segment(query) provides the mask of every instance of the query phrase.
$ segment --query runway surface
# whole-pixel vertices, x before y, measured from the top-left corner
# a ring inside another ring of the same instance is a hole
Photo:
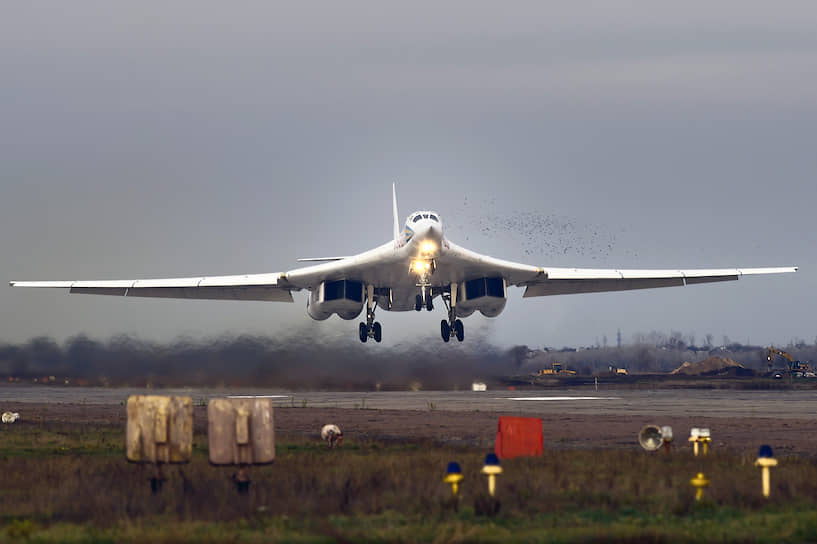
[[[589,388],[548,391],[527,391],[489,390],[485,392],[457,391],[381,392],[290,392],[265,389],[200,389],[196,388],[164,389],[81,387],[55,385],[0,384],[0,410],[17,403],[118,405],[134,394],[187,395],[201,405],[211,398],[235,395],[256,395],[273,396],[277,407],[293,407],[390,410],[509,412],[545,416],[549,414],[644,416],[697,416],[743,418],[796,418],[800,420],[817,420],[817,391],[765,391],[684,389],[644,390],[596,390]]]

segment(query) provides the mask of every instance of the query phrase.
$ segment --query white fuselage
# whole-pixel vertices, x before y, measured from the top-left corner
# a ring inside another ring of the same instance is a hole
[[[437,280],[437,268],[441,259],[447,252],[449,245],[444,236],[443,225],[438,213],[431,211],[419,211],[410,215],[405,224],[401,239],[395,244],[394,253],[398,261],[395,276],[390,284],[390,300],[379,299],[378,304],[381,308],[392,311],[407,311],[415,309],[415,299],[420,289],[420,285],[425,282],[431,287],[443,285]]]

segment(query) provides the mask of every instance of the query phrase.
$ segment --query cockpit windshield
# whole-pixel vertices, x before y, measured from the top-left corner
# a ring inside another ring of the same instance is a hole
[[[426,212],[417,212],[409,217],[408,222],[412,223],[416,223],[422,219],[428,219],[435,222],[439,223],[440,221],[439,216],[434,213]]]

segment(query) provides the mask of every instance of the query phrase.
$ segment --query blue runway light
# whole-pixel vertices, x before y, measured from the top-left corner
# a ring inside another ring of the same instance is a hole
[[[758,457],[761,458],[772,458],[773,456],[773,451],[770,445],[761,445],[759,449],[759,452]]]

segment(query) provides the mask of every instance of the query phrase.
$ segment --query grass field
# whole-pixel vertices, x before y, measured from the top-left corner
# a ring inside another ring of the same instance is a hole
[[[158,495],[150,492],[148,467],[126,463],[123,453],[123,430],[118,426],[23,422],[0,427],[0,542],[184,542],[332,542],[336,541],[403,542],[629,542],[721,541],[726,542],[800,542],[817,540],[817,463],[807,458],[784,458],[772,475],[772,500],[760,497],[760,471],[753,466],[754,457],[715,452],[706,458],[693,458],[686,447],[667,456],[636,451],[546,451],[544,457],[506,460],[496,490],[502,507],[496,516],[477,515],[488,491],[485,478],[479,474],[486,451],[478,448],[442,446],[422,441],[387,442],[347,440],[339,450],[327,450],[323,444],[300,436],[278,436],[276,463],[249,470],[253,481],[249,494],[239,496],[231,479],[232,469],[209,466],[204,434],[197,434],[192,464],[165,468],[166,484]],[[461,464],[465,478],[456,512],[448,486],[441,482],[447,464],[454,459]],[[696,503],[689,479],[701,470],[713,481],[702,502]]]

